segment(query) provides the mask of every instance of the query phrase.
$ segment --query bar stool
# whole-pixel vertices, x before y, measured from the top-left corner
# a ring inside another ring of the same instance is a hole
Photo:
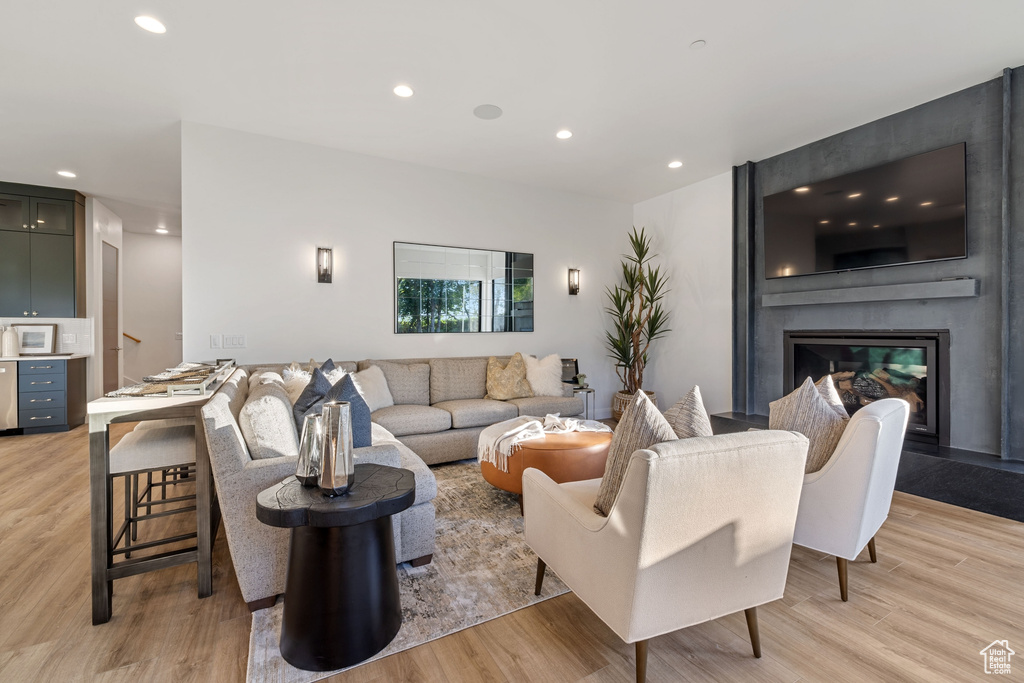
[[[168,487],[195,480],[195,427],[189,424],[177,424],[173,426],[148,426],[141,429],[137,428],[122,438],[110,451],[110,485],[112,490],[115,478],[124,477],[125,501],[124,519],[117,530],[112,530],[109,563],[119,554],[129,560],[132,551],[141,550],[186,540],[198,536],[195,530],[188,533],[136,543],[139,522],[195,511],[195,494],[168,497]],[[158,489],[161,497],[155,501],[152,493]],[[145,485],[140,482],[140,475],[146,475]],[[153,475],[159,473],[161,481],[154,481]]]

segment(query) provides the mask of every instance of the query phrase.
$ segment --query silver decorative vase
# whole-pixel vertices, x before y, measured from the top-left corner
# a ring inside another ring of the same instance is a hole
[[[296,477],[301,484],[306,487],[318,486],[321,467],[321,462],[323,446],[323,422],[321,414],[309,414],[304,418],[298,453],[298,461]]]
[[[323,431],[323,443],[319,484],[321,491],[328,496],[342,495],[350,491],[354,483],[354,461],[351,416],[351,404],[346,401],[326,402],[322,409]]]

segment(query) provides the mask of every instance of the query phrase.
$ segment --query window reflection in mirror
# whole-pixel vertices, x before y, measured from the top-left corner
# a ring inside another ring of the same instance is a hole
[[[532,332],[534,327],[533,305],[534,299],[533,254],[394,242],[394,254],[396,333]]]

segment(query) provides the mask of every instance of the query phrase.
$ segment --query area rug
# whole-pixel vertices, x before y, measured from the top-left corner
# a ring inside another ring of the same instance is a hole
[[[523,523],[516,496],[496,489],[482,479],[478,463],[474,460],[433,467],[438,487],[436,500],[436,547],[432,563],[424,567],[412,568],[407,564],[399,565],[398,571],[404,622],[396,638],[372,661],[459,631],[567,592],[567,588],[552,572],[548,572],[541,597],[534,596],[536,558],[523,539]],[[305,683],[322,679],[339,672],[309,672],[292,667],[280,656],[279,644],[284,603],[280,600],[276,606],[253,613],[247,672],[248,683]]]

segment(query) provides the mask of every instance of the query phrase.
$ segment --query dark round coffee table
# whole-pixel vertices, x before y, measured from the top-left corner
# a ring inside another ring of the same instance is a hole
[[[380,652],[398,634],[402,620],[391,516],[412,506],[415,495],[414,474],[408,470],[372,464],[356,464],[354,485],[349,494],[330,498],[315,488],[304,488],[293,476],[259,493],[257,499],[257,518],[265,524],[292,529],[280,648],[283,658],[295,667],[313,671],[327,671],[352,666]]]

